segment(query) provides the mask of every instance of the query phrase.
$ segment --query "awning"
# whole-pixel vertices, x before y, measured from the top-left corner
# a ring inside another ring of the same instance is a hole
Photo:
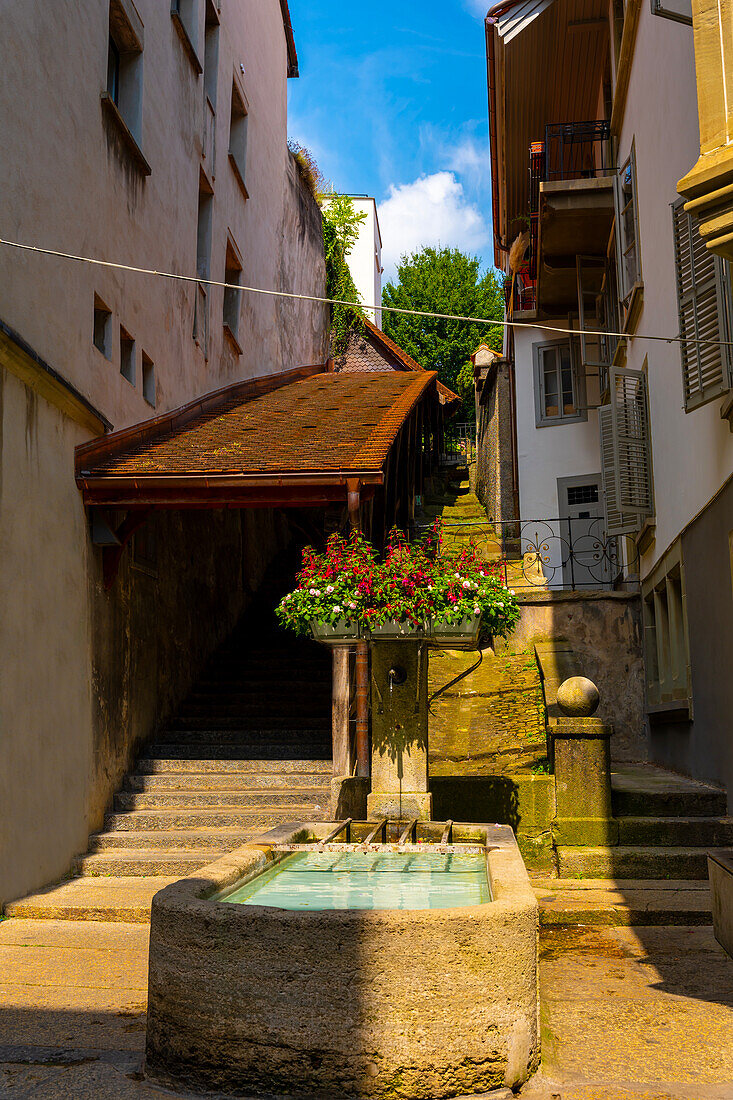
[[[344,499],[349,483],[358,483],[365,500],[384,482],[384,463],[401,429],[423,399],[437,400],[435,372],[325,373],[319,365],[239,383],[210,394],[175,411],[79,446],[76,450],[76,479],[86,504],[110,507],[231,507],[314,506]]]

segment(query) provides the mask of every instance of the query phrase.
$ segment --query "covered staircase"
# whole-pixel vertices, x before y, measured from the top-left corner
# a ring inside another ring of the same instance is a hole
[[[268,592],[213,657],[178,712],[147,747],[114,799],[101,831],[91,836],[88,851],[74,860],[72,879],[6,906],[7,915],[147,921],[151,896],[169,881],[192,872],[279,823],[329,817],[331,772],[331,663],[328,649],[281,632],[272,621],[273,594]]]

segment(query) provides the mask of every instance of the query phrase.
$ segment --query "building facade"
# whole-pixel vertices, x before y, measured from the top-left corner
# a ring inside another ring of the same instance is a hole
[[[4,17],[4,59],[0,90],[3,198],[0,231],[4,240],[122,265],[101,266],[2,245],[0,264],[0,900],[7,899],[59,876],[102,818],[110,797],[138,747],[187,690],[195,672],[234,623],[287,532],[275,510],[157,512],[132,539],[124,510],[86,511],[75,478],[74,448],[98,436],[163,414],[225,385],[326,361],[328,316],[323,306],[240,292],[235,285],[325,295],[321,216],[287,149],[286,82],[298,69],[286,0],[91,0],[82,4],[52,0],[19,5]],[[124,266],[181,275],[174,280],[128,270]],[[110,549],[117,565],[114,579],[104,572]]]
[[[598,552],[588,554],[587,586],[640,586],[644,613],[649,751],[654,761],[733,787],[733,749],[728,728],[733,697],[725,671],[733,661],[733,609],[731,480],[733,473],[730,264],[724,249],[690,196],[683,179],[713,140],[699,125],[706,97],[699,95],[702,69],[709,84],[689,6],[664,2],[582,3],[577,0],[551,0],[526,8],[507,2],[491,8],[486,22],[497,263],[507,272],[508,312],[515,323],[506,348],[516,376],[516,444],[521,519],[548,517],[560,537],[586,539]]]
[[[382,240],[378,217],[376,200],[368,196],[349,196],[357,214],[363,215],[357,239],[346,257],[350,272],[359,295],[359,301],[368,307],[381,305],[382,297]],[[381,308],[366,308],[364,313],[377,327],[381,328]]]

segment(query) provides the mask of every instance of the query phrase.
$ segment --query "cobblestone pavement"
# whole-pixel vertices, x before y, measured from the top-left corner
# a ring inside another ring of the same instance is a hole
[[[543,1070],[520,1094],[523,1100],[733,1100],[733,962],[721,951],[708,927],[543,929],[542,937]],[[141,1074],[144,1044],[148,927],[140,924],[18,919],[0,922],[0,1098],[11,1100],[161,1100],[177,1095],[145,1081]]]

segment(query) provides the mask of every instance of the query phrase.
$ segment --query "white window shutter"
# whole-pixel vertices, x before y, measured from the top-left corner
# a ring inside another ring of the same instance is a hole
[[[651,442],[647,379],[645,372],[623,368],[612,368],[610,372],[610,397],[611,425],[616,481],[616,501],[619,511],[636,515],[641,520],[653,514],[654,506],[651,461]]]
[[[599,331],[603,324],[599,315],[602,311],[599,307],[602,294],[606,265],[605,257],[578,255],[576,261],[580,356],[580,364],[584,367],[598,367],[611,365],[603,358],[608,344],[598,336],[586,336],[586,329]]]
[[[685,211],[681,199],[673,208],[673,215],[676,273],[681,345],[682,378],[685,411],[689,412],[727,393],[733,385],[733,349],[715,342],[731,340],[729,272],[725,261],[708,250],[699,232],[696,220]]]
[[[640,521],[634,514],[625,514],[620,510],[618,500],[615,453],[613,437],[611,405],[605,405],[598,410],[600,437],[600,446],[602,475],[606,520],[606,533],[610,536],[631,533],[639,529]]]

